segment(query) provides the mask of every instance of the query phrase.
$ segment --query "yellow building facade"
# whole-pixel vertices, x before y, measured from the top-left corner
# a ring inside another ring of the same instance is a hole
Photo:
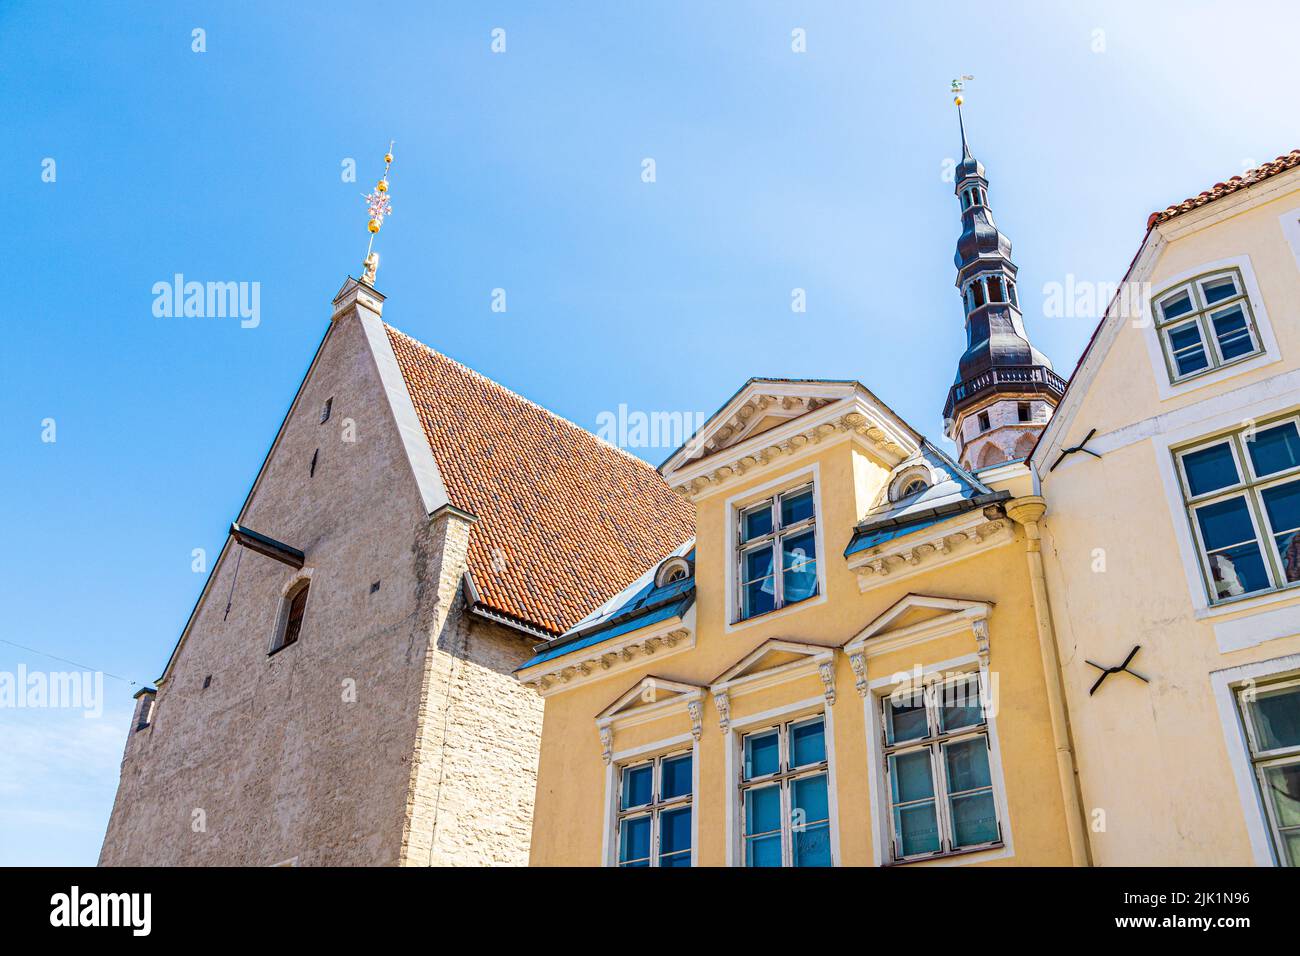
[[[857,383],[750,381],[662,471],[697,507],[697,538],[518,672],[546,698],[531,860],[534,865],[867,865],[905,862],[1064,865],[1071,863],[1070,793],[1054,754],[1050,697],[1027,553],[1030,537],[1014,516],[1033,515],[1032,480],[1024,464],[1011,464],[979,480],[933,448]],[[747,556],[771,542],[780,556],[770,595],[746,575]]]
[[[530,863],[579,866],[1294,865],[1300,861],[1300,151],[1151,217],[1143,247],[1067,386],[1025,336],[1009,242],[991,221],[985,174],[964,143],[956,184],[964,222],[956,262],[969,339],[944,414],[957,454],[944,454],[857,382],[750,379],[659,472],[695,509],[695,536],[559,639],[541,644],[516,675],[546,701]]]

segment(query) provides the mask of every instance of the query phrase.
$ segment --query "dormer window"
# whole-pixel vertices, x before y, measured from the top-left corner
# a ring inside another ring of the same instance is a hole
[[[914,465],[908,467],[895,476],[890,486],[889,493],[889,500],[895,502],[901,501],[911,496],[918,494],[931,486],[928,470],[924,465]]]
[[[678,555],[666,559],[658,568],[655,575],[655,585],[658,589],[668,585],[689,579],[693,574],[691,563],[686,557]]]
[[[741,619],[747,619],[814,597],[818,591],[815,500],[813,485],[808,484],[743,509],[739,512],[737,553]]]

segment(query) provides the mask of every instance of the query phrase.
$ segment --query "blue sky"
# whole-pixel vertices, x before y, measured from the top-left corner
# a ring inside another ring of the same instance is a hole
[[[278,3],[5,3],[0,6],[0,176],[9,281],[0,413],[9,535],[0,556],[0,671],[71,669],[13,642],[141,683],[157,678],[205,579],[190,569],[195,547],[215,557],[328,321],[330,298],[365,254],[364,192],[380,173],[388,139],[396,139],[392,215],[378,240],[388,322],[586,427],[611,410],[712,412],[750,375],[860,379],[918,428],[937,438],[941,408],[965,342],[952,262],[959,210],[943,171],[959,147],[948,81],[967,72],[970,144],[988,169],[995,217],[1014,243],[1027,324],[1034,342],[1068,375],[1095,323],[1041,316],[1044,283],[1119,281],[1141,238],[1148,213],[1299,145],[1292,66],[1300,17],[1293,4],[1256,4],[1245,26],[1220,3],[873,4],[840,2],[414,3]],[[134,687],[109,676],[100,718],[69,710],[0,710],[0,863],[94,863],[113,796]],[[155,318],[151,288],[178,272],[190,279],[260,283],[260,325],[245,329],[236,318]],[[793,288],[806,289],[807,313],[791,313]],[[490,310],[494,288],[506,289],[507,312]],[[793,29],[806,30],[807,53],[791,51]],[[505,29],[506,52],[490,51],[492,29]],[[632,449],[658,465],[671,449]],[[345,159],[356,159],[358,182],[341,180]],[[643,159],[655,159],[656,182],[642,182]],[[54,419],[57,441],[42,442],[43,419]],[[206,52],[192,51],[193,29],[205,30]]]

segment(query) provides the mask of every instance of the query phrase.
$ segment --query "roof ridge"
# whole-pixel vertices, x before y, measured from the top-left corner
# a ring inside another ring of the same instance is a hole
[[[586,428],[556,413],[552,410],[520,394],[507,386],[448,355],[435,349],[418,339],[387,323],[383,323],[389,330],[431,353],[444,359],[476,378],[499,389],[515,399],[537,410],[580,433],[585,437],[605,446],[651,472],[658,473],[653,465],[641,458],[600,437]]]
[[[1148,218],[1148,229],[1157,224],[1162,223],[1241,189],[1247,188],[1290,169],[1300,166],[1300,149],[1294,149],[1275,158],[1215,184],[1209,189],[1152,213]]]

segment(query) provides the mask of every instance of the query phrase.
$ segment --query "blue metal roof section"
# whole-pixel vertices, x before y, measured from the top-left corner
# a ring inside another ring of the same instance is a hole
[[[695,601],[695,581],[693,576],[660,586],[656,586],[655,579],[661,561],[613,598],[554,641],[535,646],[535,656],[518,667],[519,671],[614,638],[685,614]],[[686,542],[667,557],[684,557],[694,565],[694,539]]]
[[[887,484],[883,501],[870,511],[854,529],[854,533],[844,553],[847,557],[929,527],[956,515],[1010,497],[1005,491],[996,493],[973,473],[963,468],[928,440],[924,440],[918,453],[895,469],[898,474],[920,465],[928,466],[931,476],[943,476],[922,491],[895,501],[889,501]]]

